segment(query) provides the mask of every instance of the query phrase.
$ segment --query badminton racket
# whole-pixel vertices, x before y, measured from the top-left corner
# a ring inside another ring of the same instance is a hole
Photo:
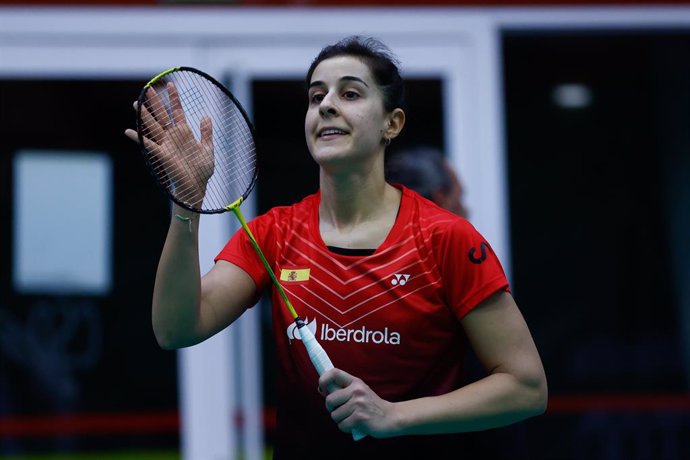
[[[240,207],[255,186],[258,175],[254,130],[245,110],[230,91],[208,74],[190,67],[175,67],[159,74],[146,84],[138,98],[136,123],[139,142],[148,168],[156,181],[173,201],[182,207],[196,213],[209,214],[232,211],[237,218],[294,320],[303,343],[318,374],[321,375],[333,367],[331,360],[304,322],[298,315],[266,259],[243,216]],[[365,437],[362,433],[353,430],[352,435],[356,441]]]

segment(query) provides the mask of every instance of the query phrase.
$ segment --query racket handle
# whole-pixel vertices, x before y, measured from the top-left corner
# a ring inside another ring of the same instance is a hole
[[[330,359],[324,349],[316,339],[313,333],[300,318],[296,322],[302,340],[307,350],[309,356],[319,376],[334,367]],[[351,434],[354,440],[358,441],[367,436],[357,430],[353,430]],[[328,390],[333,391],[338,388],[333,388],[333,386],[329,386]]]
[[[301,339],[307,350],[309,356],[319,376],[334,367],[330,359],[323,348],[316,339],[313,333],[303,321],[299,320],[297,324]]]

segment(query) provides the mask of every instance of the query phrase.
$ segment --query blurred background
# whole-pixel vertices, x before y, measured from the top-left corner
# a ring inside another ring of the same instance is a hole
[[[546,414],[511,427],[473,435],[476,451],[464,453],[467,458],[584,459],[690,459],[690,1],[499,1],[441,0],[319,1],[241,0],[212,2],[131,0],[115,2],[0,2],[0,410],[0,459],[262,459],[270,455],[273,424],[273,355],[268,306],[262,301],[229,329],[198,346],[172,353],[158,348],[150,326],[150,303],[156,266],[168,226],[168,202],[149,176],[137,148],[122,132],[135,123],[132,105],[144,83],[161,71],[180,64],[198,67],[227,84],[247,109],[256,126],[260,161],[260,183],[243,209],[248,218],[279,204],[290,204],[317,189],[317,170],[303,140],[303,118],[307,103],[303,75],[320,48],[352,33],[378,36],[399,55],[408,85],[408,126],[392,150],[422,145],[441,150],[458,174],[472,223],[492,242],[508,273],[514,294],[532,330],[547,371],[551,397]],[[201,218],[203,271],[237,227],[230,215]]]

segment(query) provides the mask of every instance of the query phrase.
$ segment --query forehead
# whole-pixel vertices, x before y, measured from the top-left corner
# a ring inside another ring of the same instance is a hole
[[[369,67],[361,60],[352,56],[337,56],[325,60],[319,63],[315,69],[311,77],[311,83],[318,81],[329,83],[337,81],[344,77],[356,77],[362,80],[372,87],[374,83]]]

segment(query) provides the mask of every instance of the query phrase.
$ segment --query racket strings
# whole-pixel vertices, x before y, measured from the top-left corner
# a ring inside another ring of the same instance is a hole
[[[213,207],[219,208],[240,197],[248,184],[243,184],[241,180],[242,174],[234,174],[236,166],[243,164],[243,149],[250,148],[252,157],[254,148],[252,139],[239,135],[246,123],[242,115],[231,101],[214,85],[204,79],[202,84],[195,81],[191,82],[194,86],[187,88],[183,83],[180,95],[188,122],[199,122],[204,116],[210,117],[214,132],[214,150],[226,153],[225,155],[217,155],[215,168],[219,168],[218,174],[210,179],[205,192]],[[193,80],[196,74],[190,74]]]
[[[212,82],[193,72],[175,71],[160,80],[151,88],[156,92],[145,99],[145,106],[157,122],[144,123],[142,127],[144,136],[160,145],[164,141],[174,145],[171,155],[149,150],[148,160],[153,173],[172,196],[198,210],[210,212],[218,212],[241,197],[246,197],[254,184],[257,162],[253,134],[243,112],[229,96]],[[211,121],[213,169],[209,168],[209,158],[204,158],[204,142],[201,127],[204,118]],[[184,114],[184,120],[175,117],[167,87],[168,82],[174,82]],[[187,124],[188,130],[176,129],[180,123]],[[200,196],[204,196],[203,203],[198,203]],[[194,135],[190,143],[190,132]]]
[[[231,186],[230,197],[236,198],[243,195],[246,190],[251,186],[256,169],[256,153],[252,134],[241,110],[232,100],[226,97],[213,99],[220,115],[219,125],[225,120],[223,135],[219,137],[220,149],[231,153],[231,154],[218,157],[219,161],[215,164],[219,169],[219,178],[227,178],[227,182]],[[205,85],[205,89],[212,91],[218,91],[216,86]]]

